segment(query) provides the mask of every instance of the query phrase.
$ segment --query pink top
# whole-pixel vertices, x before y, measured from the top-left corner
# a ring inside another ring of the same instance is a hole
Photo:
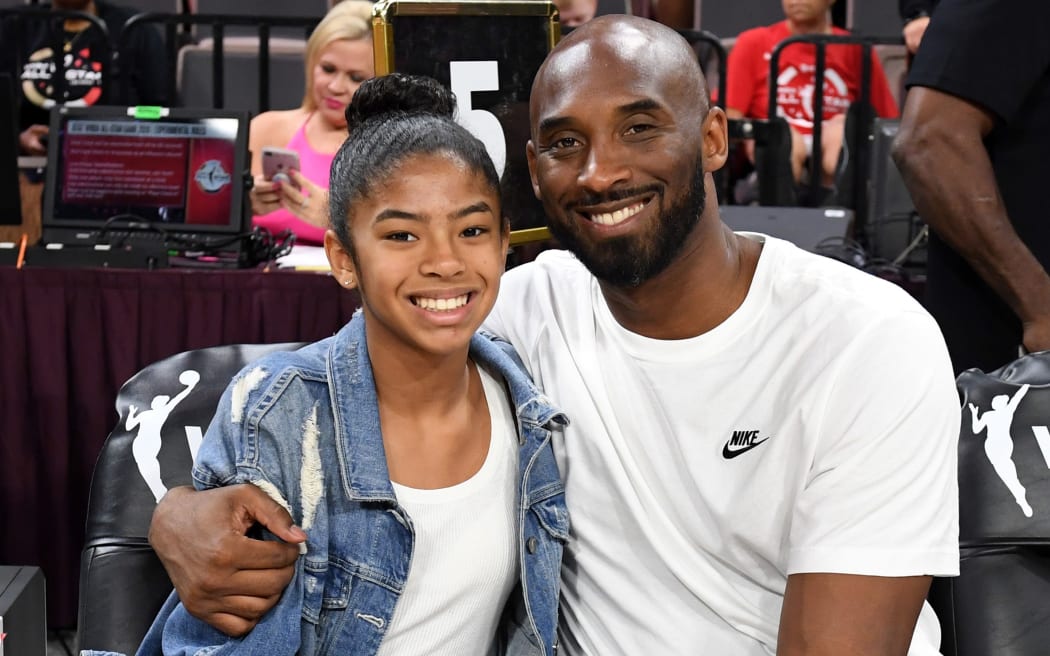
[[[331,166],[334,159],[334,154],[319,153],[312,148],[306,139],[305,126],[313,115],[312,113],[297,130],[292,137],[286,147],[299,153],[301,174],[312,182],[327,190]],[[322,245],[325,229],[303,221],[283,207],[264,215],[253,217],[253,225],[265,228],[275,235],[286,229],[291,229],[296,236],[296,244]],[[311,199],[311,203],[320,201],[322,199]]]

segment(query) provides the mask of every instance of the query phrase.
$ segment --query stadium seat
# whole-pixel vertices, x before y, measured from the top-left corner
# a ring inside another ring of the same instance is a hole
[[[231,37],[224,40],[223,104],[225,108],[250,111],[254,114],[267,109],[287,109],[298,107],[302,101],[305,85],[305,40],[274,38],[270,40],[270,61],[268,107],[259,107],[259,43],[256,37]],[[178,54],[177,77],[178,105],[185,107],[216,107],[213,95],[213,65],[214,55],[211,39],[199,43],[183,47]]]
[[[290,2],[286,0],[255,0],[248,2],[241,0],[196,0],[195,14],[207,15],[262,16],[273,17],[303,17],[321,19],[329,9],[329,0],[297,0]],[[304,29],[292,27],[278,27],[272,29],[272,35],[289,38],[304,38]],[[253,35],[257,33],[254,28],[241,26],[231,26],[226,28],[226,35],[236,36]],[[196,27],[196,39],[204,39],[211,35],[210,27],[205,24]]]
[[[1046,653],[1050,640],[1050,500],[1050,350],[1025,356],[989,374],[973,369],[960,374],[957,383],[962,399],[962,421],[958,452],[961,564],[959,577],[935,579],[929,598],[942,624],[942,653],[946,656],[1027,656]]]
[[[908,65],[908,56],[906,46],[902,44],[878,44],[874,46],[874,51],[882,66],[890,89],[898,108],[902,108],[904,97],[904,86]]]
[[[155,12],[173,14],[177,14],[183,12],[183,0],[114,0],[113,4],[134,9],[140,12]]]
[[[207,14],[290,16],[321,17],[329,10],[329,0],[298,0],[292,3],[285,0],[255,0],[248,2],[241,0],[196,0],[196,13]]]
[[[798,204],[790,162],[791,142],[790,129],[785,119],[775,116],[772,120],[748,119],[729,119],[728,126],[731,150],[734,144],[742,140],[753,140],[755,145],[755,181],[757,185],[757,200],[759,205],[768,206],[793,206]],[[730,176],[730,184],[735,186],[736,180]]]
[[[133,655],[173,585],[147,540],[149,524],[159,496],[172,487],[191,483],[191,463],[201,436],[209,424],[221,394],[234,375],[247,364],[273,351],[294,349],[302,345],[294,344],[221,346],[185,352],[150,365],[128,380],[120,389],[116,403],[120,419],[103,446],[94,469],[88,503],[85,543],[81,556],[80,589],[78,619],[78,649],[104,650]],[[152,438],[156,460],[149,459]]]

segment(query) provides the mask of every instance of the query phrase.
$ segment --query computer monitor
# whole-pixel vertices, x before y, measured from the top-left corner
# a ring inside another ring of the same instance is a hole
[[[245,175],[249,167],[247,146],[249,117],[246,112],[212,109],[149,108],[96,106],[58,108],[52,112],[42,221],[45,244],[94,245],[104,240],[105,234],[118,231],[125,235],[153,237],[173,247],[196,240],[203,246],[232,238],[247,231],[249,218],[244,210]]]

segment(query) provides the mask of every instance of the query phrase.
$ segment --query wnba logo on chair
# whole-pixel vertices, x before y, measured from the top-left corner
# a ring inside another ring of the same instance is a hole
[[[164,394],[159,394],[153,397],[149,409],[141,410],[135,405],[130,405],[125,423],[126,431],[137,430],[132,443],[132,452],[140,475],[149,488],[157,503],[168,490],[162,480],[160,463],[158,457],[163,443],[162,430],[173,410],[188,397],[200,381],[200,374],[195,370],[188,369],[181,372],[178,377],[178,382],[183,388],[176,393],[174,397]],[[184,426],[185,436],[192,461],[195,459],[203,437],[201,426]]]
[[[1024,435],[1013,430],[1014,417],[1022,401],[1030,389],[1030,384],[1023,384],[1012,395],[1000,394],[991,398],[991,408],[982,411],[973,403],[967,403],[971,420],[970,425],[974,435],[979,436],[985,431],[984,453],[999,478],[1006,486],[1024,515],[1030,518],[1035,513],[1027,498],[1027,490],[1019,478],[1016,464],[1013,457],[1015,447],[1014,434]],[[1045,425],[1032,425],[1031,430],[1047,469],[1050,470],[1050,428]]]

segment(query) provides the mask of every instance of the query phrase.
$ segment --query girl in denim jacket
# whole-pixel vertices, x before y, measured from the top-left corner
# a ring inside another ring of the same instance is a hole
[[[139,654],[263,654],[416,655],[555,654],[561,549],[568,536],[568,515],[550,441],[567,420],[533,384],[509,346],[475,332],[495,301],[508,247],[509,224],[501,215],[498,177],[482,143],[453,121],[454,96],[432,80],[395,74],[364,82],[347,111],[351,135],[338,152],[331,173],[329,206],[332,226],[324,241],[335,280],[359,292],[363,308],[337,335],[294,352],[276,353],[245,368],[226,389],[192,472],[198,489],[248,482],[257,485],[288,510],[307,535],[294,577],[278,603],[247,636],[230,638],[187,613],[173,592],[140,648]]]

